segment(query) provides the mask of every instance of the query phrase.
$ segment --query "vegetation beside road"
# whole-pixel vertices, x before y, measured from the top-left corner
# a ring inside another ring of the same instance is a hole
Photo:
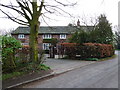
[[[101,58],[77,58],[79,57],[75,58],[74,59],[75,60],[86,61],[103,61],[113,59],[117,57],[117,55],[115,53],[113,56]],[[66,57],[61,58],[65,60],[71,59],[70,60],[72,60],[74,60],[69,58],[68,56],[64,56]]]
[[[65,53],[63,54],[68,56],[68,58],[75,59],[76,57],[83,58],[103,58],[108,57],[114,55],[114,50],[113,46],[109,44],[105,44],[93,43],[84,43],[80,44],[72,43],[63,43],[61,44],[62,48],[63,49],[60,49],[64,51],[60,51]]]
[[[87,58],[87,60],[97,60],[95,61],[99,60],[96,58],[104,58],[109,57],[113,55],[114,55],[114,45],[113,41],[114,39],[114,35],[112,31],[111,25],[107,19],[107,17],[103,14],[101,14],[98,18],[97,26],[96,24],[93,30],[87,31],[84,30],[84,28],[79,28],[78,27],[79,31],[76,31],[69,40],[70,43],[64,44],[61,45],[66,49],[63,52],[65,51],[65,55],[68,55],[69,58],[74,58],[77,56],[75,55],[80,55],[80,58],[85,58],[83,59]]]
[[[17,77],[24,74],[24,72],[12,72],[14,73],[10,73],[2,74],[2,80],[5,80],[10,78]]]
[[[115,50],[114,43],[115,45],[114,40],[114,35],[112,31],[111,24],[107,19],[107,17],[103,14],[102,14],[98,17],[98,21],[97,23],[93,29],[94,30],[87,31],[83,28],[82,27],[76,28],[80,31],[77,31],[73,34],[71,38],[69,38],[69,43],[61,43],[61,45],[63,48],[62,47],[61,52],[65,52],[63,53],[61,54],[63,55],[67,55],[67,56],[63,58],[66,59],[73,59],[73,60],[75,59],[91,61],[98,61],[105,60],[109,58],[113,58],[115,56],[114,54]],[[117,36],[119,36],[118,33]]]
[[[28,51],[30,51],[26,48],[24,48],[21,46],[21,42],[12,37],[4,36],[2,38],[2,79],[4,80],[15,77],[26,74],[27,73],[34,72],[38,72],[42,70],[48,70],[51,68],[45,65],[40,62],[39,64],[39,62],[35,63],[37,62],[32,62],[29,60],[26,59],[30,56],[27,55],[29,54]],[[41,55],[40,59],[44,58],[43,57],[43,55]],[[21,52],[20,54],[21,50],[23,50],[22,54]]]
[[[50,69],[51,68],[43,64],[41,64],[35,69],[30,65],[26,66],[22,65],[23,66],[25,66],[19,69],[15,69],[17,70],[11,73],[3,73],[2,76],[2,80],[6,80],[12,78],[13,78],[24,75],[28,74],[28,73],[41,72],[41,70],[44,71],[46,71]]]
[[[115,49],[119,51],[120,51],[120,49]]]
[[[103,58],[99,59],[99,61],[103,61],[113,59],[117,57],[116,53],[115,55],[114,55],[110,57]]]

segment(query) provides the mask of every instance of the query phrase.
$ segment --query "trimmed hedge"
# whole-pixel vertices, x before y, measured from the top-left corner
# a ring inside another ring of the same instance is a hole
[[[60,50],[64,50],[64,54],[68,55],[70,58],[75,58],[77,54],[78,55],[80,56],[78,57],[85,58],[99,58],[108,57],[114,55],[114,47],[113,46],[109,44],[105,44],[93,43],[86,43],[82,44],[70,43],[62,43],[61,45],[62,49]]]

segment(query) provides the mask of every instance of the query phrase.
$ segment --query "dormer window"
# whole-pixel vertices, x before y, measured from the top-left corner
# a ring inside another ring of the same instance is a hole
[[[19,34],[18,37],[20,39],[24,39],[25,37],[25,35],[23,34]]]
[[[66,34],[61,34],[60,37],[60,39],[66,39]]]
[[[43,39],[51,39],[52,37],[52,35],[50,34],[45,34],[44,36],[43,34]]]

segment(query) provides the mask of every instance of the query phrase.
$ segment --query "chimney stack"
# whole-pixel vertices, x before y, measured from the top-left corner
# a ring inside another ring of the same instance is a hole
[[[78,18],[77,25],[78,26],[80,26],[80,22]]]

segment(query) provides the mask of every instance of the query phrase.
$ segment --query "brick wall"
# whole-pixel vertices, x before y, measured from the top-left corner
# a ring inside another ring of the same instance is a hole
[[[71,37],[71,35],[66,35],[66,39],[60,39],[60,34],[52,34],[52,38],[56,38],[60,41],[58,42],[61,43],[69,40],[67,39]],[[16,39],[21,41],[23,43],[28,43],[29,46],[29,35],[25,34],[25,38],[24,39],[20,39],[18,38],[18,34],[14,34],[14,36],[12,33],[12,36],[16,38]],[[42,49],[43,40],[43,36],[44,35],[40,34],[38,36],[38,44],[40,49]]]

